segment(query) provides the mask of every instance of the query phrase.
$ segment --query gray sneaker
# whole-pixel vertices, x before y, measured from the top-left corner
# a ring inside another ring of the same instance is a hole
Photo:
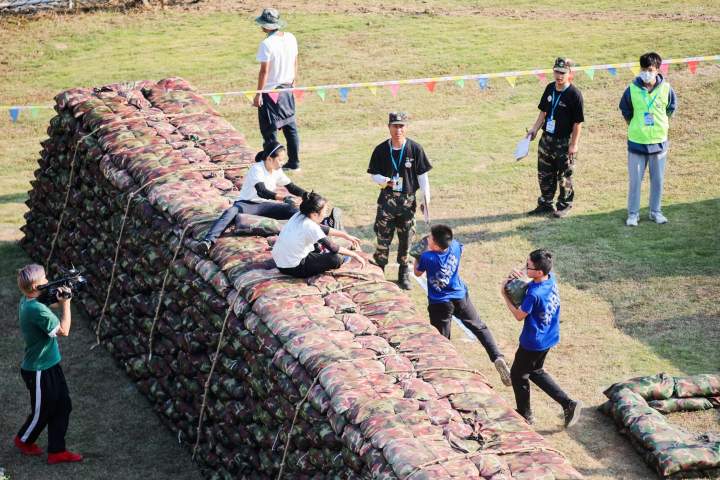
[[[494,362],[495,367],[497,371],[500,376],[502,383],[506,386],[510,386],[511,382],[510,369],[504,357],[498,357]]]
[[[654,222],[658,224],[664,224],[668,222],[668,219],[660,212],[651,212],[649,215],[649,219]]]
[[[639,216],[638,214],[629,214],[626,221],[626,226],[629,226],[634,227],[638,226]]]

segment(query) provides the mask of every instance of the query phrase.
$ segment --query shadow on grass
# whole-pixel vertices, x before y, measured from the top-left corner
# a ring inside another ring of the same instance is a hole
[[[23,457],[11,443],[15,433],[30,411],[29,396],[20,376],[19,369],[23,354],[23,341],[18,327],[17,306],[20,296],[16,286],[15,271],[31,261],[15,242],[0,242],[0,260],[3,270],[0,279],[0,332],[0,395],[0,464],[9,478],[16,480],[40,478],[54,480],[73,478],[95,480],[110,478],[154,478],[201,479],[199,469],[191,462],[189,452],[178,445],[176,438],[160,421],[150,405],[116,364],[108,352],[102,349],[89,350],[96,341],[86,319],[77,314],[73,315],[73,326],[69,337],[59,340],[63,367],[71,394],[73,406],[67,438],[68,448],[76,450],[85,455],[85,461],[79,464],[48,466],[44,457]],[[37,441],[42,448],[46,446],[46,432]]]
[[[16,193],[0,195],[0,204],[13,203],[24,203],[28,196],[27,192],[19,192]]]
[[[559,275],[563,281],[607,299],[612,306],[617,325],[623,332],[647,344],[659,355],[668,359],[680,369],[689,373],[705,373],[720,369],[720,352],[717,347],[720,336],[720,313],[715,300],[720,294],[720,288],[715,280],[720,266],[720,252],[717,237],[720,214],[720,198],[700,202],[670,205],[663,209],[670,223],[658,225],[648,220],[646,210],[641,212],[641,221],[638,227],[625,227],[626,210],[622,209],[607,213],[573,216],[560,220],[550,219],[520,226],[517,230],[537,246],[548,248],[554,252]],[[690,289],[683,289],[681,283],[693,276]],[[697,297],[704,305],[693,301]]]

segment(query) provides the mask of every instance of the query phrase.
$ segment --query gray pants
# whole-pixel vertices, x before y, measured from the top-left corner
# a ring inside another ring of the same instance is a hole
[[[640,208],[641,187],[645,169],[648,168],[650,173],[650,198],[649,205],[651,213],[661,213],[661,202],[663,189],[665,165],[667,157],[667,150],[662,152],[651,154],[644,154],[628,151],[628,169],[629,179],[628,202],[628,215],[638,215]]]

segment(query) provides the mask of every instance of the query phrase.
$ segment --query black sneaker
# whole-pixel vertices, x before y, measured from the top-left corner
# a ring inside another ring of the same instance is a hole
[[[572,205],[567,205],[567,206],[563,208],[559,208],[553,213],[553,217],[558,218],[562,218],[568,215],[570,210],[572,209]]]
[[[211,242],[207,240],[202,240],[204,241],[199,242],[198,249],[200,254],[204,255],[208,255],[211,248],[212,248],[212,244]]]
[[[582,402],[578,400],[579,401],[571,401],[569,405],[563,409],[564,417],[565,428],[569,428],[576,424],[580,416],[582,408]]]
[[[282,170],[297,173],[301,172],[301,169],[299,165],[291,165],[287,163],[282,166]]]
[[[530,411],[526,414],[522,414],[519,410],[515,409],[515,410],[518,414],[522,416],[529,425],[533,425],[534,423],[534,416],[532,412],[533,411]]]
[[[552,206],[550,205],[545,205],[539,204],[536,208],[526,213],[528,214],[526,215],[535,216],[554,214],[554,210]]]

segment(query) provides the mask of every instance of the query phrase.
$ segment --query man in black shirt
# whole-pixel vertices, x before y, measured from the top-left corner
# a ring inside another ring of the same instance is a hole
[[[538,105],[540,111],[535,123],[529,131],[530,139],[534,139],[541,126],[543,131],[538,148],[538,177],[541,195],[538,199],[538,206],[528,214],[533,215],[542,215],[551,213],[558,218],[566,216],[571,208],[574,195],[572,177],[578,149],[578,143],[584,118],[582,93],[571,82],[571,68],[573,64],[571,60],[561,57],[556,59],[553,70],[555,81],[547,85]],[[553,206],[553,199],[559,183],[559,193],[555,210]]]
[[[388,126],[391,138],[376,146],[372,154],[367,172],[381,189],[377,202],[378,206],[374,227],[377,238],[376,251],[373,256],[375,263],[383,269],[388,262],[390,245],[396,228],[398,236],[398,248],[397,259],[399,266],[398,282],[400,287],[407,290],[411,288],[408,272],[408,250],[415,232],[416,190],[421,189],[424,195],[426,207],[430,203],[430,187],[427,173],[432,167],[421,145],[405,136],[407,114],[403,112],[390,112]]]

